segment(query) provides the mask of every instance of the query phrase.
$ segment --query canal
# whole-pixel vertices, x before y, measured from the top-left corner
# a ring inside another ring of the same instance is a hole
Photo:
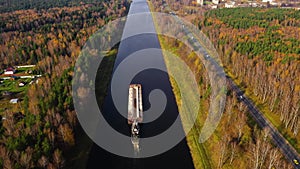
[[[146,56],[140,57],[144,59],[129,60],[133,62],[128,66],[126,68],[125,72],[130,72],[137,66],[145,64],[145,63],[154,65],[161,69],[146,69],[141,71],[132,79],[131,83],[137,83],[142,85],[143,93],[143,106],[145,111],[156,106],[154,104],[160,104],[152,100],[150,102],[149,97],[151,91],[159,89],[163,92],[167,100],[165,108],[160,116],[155,120],[141,125],[141,138],[146,138],[155,136],[167,130],[174,122],[178,118],[179,114],[176,102],[169,79],[163,57],[162,52],[157,52],[153,53],[145,52]],[[165,168],[180,169],[190,169],[194,168],[192,160],[186,140],[184,139],[173,148],[161,154],[152,157],[144,158],[132,158],[122,157],[111,153],[94,144],[90,153],[87,168],[92,169],[108,168],[109,169],[161,169]],[[131,5],[117,56],[114,67],[114,73],[122,63],[128,57],[134,53],[146,49],[160,49],[160,46],[151,15],[145,18],[132,18],[131,15],[142,13],[149,13],[150,11],[146,0],[135,0]],[[117,131],[125,135],[130,136],[130,128],[127,123],[126,114],[125,110],[128,102],[128,93],[124,92],[120,92],[118,97],[123,98],[124,102],[120,103],[124,110],[121,114],[115,106],[112,95],[111,88],[109,86],[109,91],[104,102],[102,114],[110,125]],[[126,142],[118,143],[118,140],[112,140],[112,142],[116,142],[116,144],[121,144],[125,148],[133,148],[130,139]],[[151,151],[151,147],[145,146],[141,140],[141,153]],[[182,126],[180,126],[177,132],[184,133]],[[159,147],[161,142],[157,142],[155,146]],[[139,31],[149,33],[136,34]],[[147,115],[145,112],[144,117],[147,121]],[[133,33],[137,35],[129,36]]]

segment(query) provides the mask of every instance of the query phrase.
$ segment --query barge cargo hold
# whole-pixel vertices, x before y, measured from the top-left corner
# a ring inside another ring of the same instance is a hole
[[[130,125],[136,122],[137,123],[141,123],[143,120],[143,115],[142,98],[142,88],[140,84],[131,84],[129,88],[128,105],[128,124],[130,124]]]

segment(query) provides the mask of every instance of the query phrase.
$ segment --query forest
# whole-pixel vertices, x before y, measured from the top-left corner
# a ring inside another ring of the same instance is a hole
[[[176,1],[168,0],[167,5],[184,19],[190,21],[202,31],[212,42],[221,58],[222,64],[226,72],[239,86],[264,114],[268,119],[284,136],[299,153],[300,149],[300,135],[299,131],[300,119],[300,94],[299,63],[300,59],[299,24],[299,11],[273,8],[245,8],[206,10],[194,8],[194,12],[190,15],[181,11],[188,8],[188,4],[183,1]],[[269,137],[268,131],[260,128],[248,111],[245,105],[238,100],[235,93],[228,88],[226,106],[219,126],[209,140],[202,144],[198,142],[199,133],[207,116],[209,105],[208,99],[211,88],[208,80],[209,78],[203,64],[193,51],[187,47],[184,43],[169,37],[160,37],[161,47],[180,57],[196,72],[196,78],[199,82],[199,88],[201,97],[200,101],[201,109],[196,123],[187,136],[187,140],[194,162],[195,168],[257,168],[293,168],[281,153],[279,148],[275,147]],[[156,0],[152,3],[156,11],[169,12],[167,7],[163,8],[165,1]],[[178,105],[181,103],[180,92],[175,82],[171,80],[174,91]],[[180,114],[183,124],[189,119],[187,114]],[[165,29],[158,26],[157,30]],[[177,8],[180,4],[183,8]],[[156,25],[164,25],[159,23]]]
[[[216,46],[224,64],[229,73],[236,79],[244,89],[269,118],[272,122],[286,137],[296,149],[300,150],[300,145],[297,141],[300,137],[299,131],[300,119],[300,81],[299,77],[300,49],[300,18],[299,20],[300,11],[295,10],[277,9],[256,9],[248,8],[242,9],[239,8],[235,9],[228,9],[214,10],[207,12],[203,19],[195,20]],[[263,22],[263,24],[254,24]]]
[[[85,1],[79,0],[59,0],[55,1],[43,0],[9,0],[11,1],[5,0],[0,0],[0,13],[8,12],[18,10],[35,9],[39,10],[43,9],[47,9],[57,7],[66,7],[77,6],[82,5],[86,3],[93,3],[100,2],[97,0],[83,0]]]
[[[80,138],[83,135],[77,120],[73,105],[71,93],[71,87],[74,65],[81,49],[89,37],[106,23],[116,18],[127,15],[129,7],[129,2],[119,0],[113,1],[97,1],[81,0],[80,4],[75,0],[47,1],[43,0],[35,1],[6,1],[2,0],[0,4],[0,69],[2,70],[10,66],[32,64],[36,65],[35,70],[42,73],[43,77],[39,79],[39,83],[30,85],[23,95],[22,101],[16,105],[0,111],[0,115],[7,118],[1,122],[0,136],[0,168],[12,169],[35,168],[46,168],[50,169],[69,168],[80,167],[70,163],[78,161],[77,163],[84,166],[82,159],[76,155],[70,156],[70,152],[75,152],[74,148],[78,146]],[[22,118],[16,118],[16,114],[22,114]]]

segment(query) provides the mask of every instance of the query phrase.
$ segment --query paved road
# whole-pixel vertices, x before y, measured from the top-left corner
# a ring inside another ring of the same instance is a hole
[[[295,150],[279,132],[267,119],[263,114],[262,112],[261,112],[257,109],[252,101],[246,97],[236,84],[231,80],[233,79],[228,78],[228,81],[232,90],[235,91],[237,98],[247,106],[249,110],[249,112],[256,121],[260,127],[268,130],[269,131],[269,135],[272,139],[273,140],[277,147],[279,147],[282,152],[286,158],[287,159],[292,163],[294,167],[299,169],[300,165],[295,164],[294,160],[296,160],[300,163],[300,158],[298,153]]]

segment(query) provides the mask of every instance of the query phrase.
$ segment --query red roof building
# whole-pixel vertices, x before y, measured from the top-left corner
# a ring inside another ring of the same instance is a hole
[[[16,71],[16,69],[12,67],[8,67],[7,70],[6,68],[4,74],[7,75],[13,75]]]

